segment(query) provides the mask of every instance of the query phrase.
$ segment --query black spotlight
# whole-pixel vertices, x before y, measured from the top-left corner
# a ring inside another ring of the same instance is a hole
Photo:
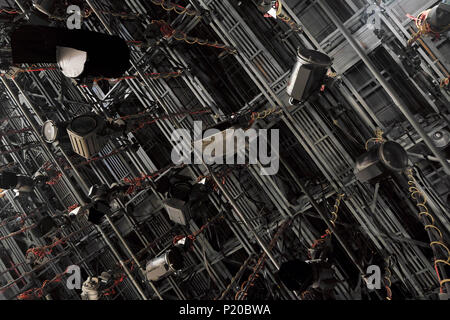
[[[278,273],[278,275],[283,284],[290,290],[302,291],[312,285],[314,280],[313,275],[313,269],[311,265],[303,261],[299,260],[292,260],[282,264]]]
[[[96,225],[100,225],[103,220],[103,217],[110,211],[110,207],[108,202],[102,200],[98,200],[93,203],[93,205],[88,210],[88,221]]]
[[[450,22],[450,3],[448,0],[444,0],[438,5],[432,8],[429,12],[426,20],[430,25],[431,29],[435,32],[441,33],[449,30]]]
[[[0,174],[0,188],[5,190],[7,189],[11,189],[15,188],[18,183],[18,181],[17,174],[10,172],[4,172]]]
[[[156,183],[155,181],[156,189],[156,191],[162,194],[168,193],[171,187],[170,180],[170,178],[169,177],[165,175],[158,179]]]
[[[168,198],[175,198],[187,202],[189,199],[192,188],[191,178],[185,176],[178,173],[170,173],[167,175],[163,175],[156,183],[156,190],[163,194],[168,193]]]
[[[294,67],[287,88],[287,92],[291,99],[291,103],[301,102],[306,100],[315,92],[319,90],[322,84],[329,67],[332,65],[332,61],[330,57],[325,54],[318,51],[299,48],[297,55],[297,62]]]
[[[123,75],[130,67],[130,50],[125,40],[118,37],[90,31],[82,30],[71,30],[67,29],[36,25],[23,25],[14,30],[11,37],[12,59],[14,64],[53,63],[58,63],[64,75],[71,78],[83,79],[87,77],[100,77],[117,78]]]
[[[210,191],[206,186],[200,183],[192,184],[191,178],[185,176],[178,173],[170,173],[163,176],[156,182],[156,190],[163,194],[167,194],[167,198],[163,203],[171,220],[178,224],[187,225],[190,219],[192,219],[207,215],[210,210],[209,204],[210,204],[208,196]]]
[[[166,199],[163,203],[166,209],[170,219],[174,222],[178,224],[186,226],[191,218],[193,218],[194,211],[198,211],[198,207],[204,203],[205,197],[207,200],[207,194],[203,193],[199,193],[197,185],[193,186],[185,182],[181,182],[171,188],[169,194],[171,198]]]
[[[404,148],[396,142],[389,141],[381,144],[374,145],[370,150],[358,158],[356,162],[355,174],[357,179],[361,182],[375,183],[390,176],[394,173],[403,171],[408,165],[408,155]]]
[[[261,12],[266,13],[273,8],[273,4],[271,3],[274,1],[268,0],[253,0],[253,1],[257,7]]]
[[[31,177],[11,172],[4,172],[0,174],[0,188],[5,190],[8,189],[15,189],[21,192],[32,192],[33,188],[35,184],[34,180]]]
[[[32,229],[31,233],[36,237],[38,238],[42,238],[49,234],[50,233],[55,231],[58,227],[57,223],[55,221],[52,217],[48,216],[42,218],[37,222],[36,227],[37,228]]]

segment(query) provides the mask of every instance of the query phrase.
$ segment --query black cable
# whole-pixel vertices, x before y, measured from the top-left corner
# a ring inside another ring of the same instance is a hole
[[[424,187],[429,191],[429,193],[440,205],[448,210],[449,208],[449,206],[442,202],[442,201],[439,196],[435,194],[435,191],[431,188],[427,188],[429,187],[425,185]],[[415,168],[418,173],[420,177],[425,183],[426,185],[427,180],[428,180],[422,170],[416,165],[414,165],[413,168]]]
[[[266,209],[266,203],[261,201],[256,200],[249,195],[247,190],[243,185],[241,181],[242,171],[243,171],[245,167],[241,167],[238,173],[238,182],[245,196],[246,197],[255,204],[255,205],[258,209],[259,210],[263,210],[265,207]],[[258,208],[258,205],[256,204],[262,204],[263,206],[262,208]]]

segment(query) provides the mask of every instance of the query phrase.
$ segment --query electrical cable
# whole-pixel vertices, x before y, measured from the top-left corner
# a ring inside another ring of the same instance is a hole
[[[14,9],[0,9],[0,14],[3,13],[12,14],[10,15],[18,14],[22,14],[22,12],[17,11]]]
[[[369,148],[369,144],[372,143],[376,143],[378,144],[383,143],[386,141],[383,137],[384,132],[379,128],[377,128],[375,132],[375,136],[376,135],[374,138],[370,138],[365,144],[365,148],[368,152]]]
[[[177,78],[181,76],[184,70],[180,70],[175,72],[154,73],[148,73],[144,74],[144,78],[145,77],[152,80],[165,79],[173,78]],[[93,82],[96,83],[103,80],[110,81],[116,83],[125,80],[138,79],[141,77],[137,76],[123,76],[125,77],[115,78],[97,78],[93,79]],[[86,85],[81,85],[84,86]]]
[[[47,265],[54,261],[55,261],[63,256],[67,255],[70,252],[66,251],[59,254],[53,258],[38,266],[34,268],[30,271],[23,274],[18,278],[14,280],[11,281],[2,287],[0,289],[0,293],[2,293],[4,292],[11,287],[17,282],[27,276],[31,275],[35,272],[43,268]]]
[[[283,4],[281,0],[278,0],[277,3],[278,8],[277,9],[276,16],[291,27],[291,29],[295,31],[296,32],[303,32],[303,28],[296,23],[295,22],[293,19],[283,12]]]
[[[44,294],[44,290],[49,284],[61,282],[62,281],[62,277],[68,273],[69,268],[68,268],[62,273],[58,274],[50,280],[45,280],[42,285],[42,286],[38,288],[34,288],[27,291],[18,295],[17,298],[20,300],[26,300],[30,299],[34,297],[41,298]]]
[[[426,188],[426,189],[429,193],[433,199],[440,206],[443,211],[450,210],[449,206],[443,203],[440,197],[435,191],[433,187],[430,183],[421,169],[416,165],[412,166],[416,171],[418,175],[418,177],[420,181]]]
[[[43,258],[45,256],[50,255],[53,251],[54,248],[59,245],[66,244],[67,240],[68,240],[83,231],[92,226],[88,225],[60,239],[56,239],[52,244],[46,246],[36,247],[31,248],[26,251],[26,256],[30,253],[32,253],[35,257],[39,258]]]
[[[193,244],[196,240],[199,235],[201,234],[212,225],[225,218],[223,213],[219,213],[219,214],[212,218],[213,219],[208,219],[208,222],[202,226],[198,230],[191,234],[186,236],[182,235],[175,236],[173,240],[174,245],[181,240],[185,238],[191,240],[191,246],[193,246]]]
[[[35,68],[31,68],[25,69],[17,67],[12,67],[8,73],[1,73],[0,76],[4,77],[5,76],[9,76],[13,79],[15,79],[16,78],[18,74],[25,73],[39,72],[53,70],[57,70],[57,68],[51,67]]]
[[[416,17],[412,16],[408,14],[407,15],[410,19],[414,20],[418,31],[412,35],[412,37],[408,42],[408,46],[410,46],[418,40],[424,35],[429,35],[431,34],[435,36],[435,37],[439,37],[441,33],[445,32],[450,29],[450,24],[448,25],[438,32],[438,31],[433,30],[430,24],[427,20],[430,13],[432,9],[429,9],[422,12]]]
[[[22,224],[28,219],[36,215],[39,211],[39,209],[34,210],[29,214],[21,213],[17,213],[14,217],[10,217],[6,219],[5,219],[0,223],[0,227],[7,225],[8,223],[20,218]]]
[[[27,227],[25,227],[17,231],[2,237],[0,237],[0,241],[2,241],[10,238],[23,233],[30,230],[38,226],[35,224],[32,225]]]
[[[410,195],[412,199],[416,202],[416,205],[419,209],[419,216],[423,219],[425,226],[425,231],[430,231],[430,235],[432,234],[431,231],[434,231],[434,235],[437,236],[438,240],[434,240],[430,238],[430,246],[433,248],[440,248],[444,253],[445,251],[446,258],[440,258],[436,256],[436,252],[434,252],[435,256],[435,268],[439,264],[450,266],[450,250],[448,246],[444,243],[443,233],[436,225],[434,216],[430,213],[428,208],[426,204],[427,200],[426,196],[419,189],[415,177],[411,168],[406,171],[408,179],[408,183]],[[439,283],[442,293],[444,284],[450,283],[450,278],[440,279],[439,277]]]

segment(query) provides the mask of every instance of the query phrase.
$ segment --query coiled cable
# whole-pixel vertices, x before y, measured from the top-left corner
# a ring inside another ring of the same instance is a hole
[[[423,220],[425,224],[425,230],[430,232],[430,238],[432,233],[439,239],[434,241],[430,239],[430,246],[434,248],[440,247],[442,251],[446,253],[446,258],[435,258],[435,268],[437,269],[438,264],[450,266],[450,250],[448,246],[444,243],[443,234],[441,230],[436,226],[434,217],[429,211],[427,205],[427,199],[425,194],[419,190],[416,180],[413,173],[413,171],[410,167],[406,172],[408,179],[409,190],[411,197],[416,203],[416,205],[419,209],[419,215]],[[440,279],[439,274],[438,273],[439,283],[442,292],[444,284],[450,283],[450,278]]]

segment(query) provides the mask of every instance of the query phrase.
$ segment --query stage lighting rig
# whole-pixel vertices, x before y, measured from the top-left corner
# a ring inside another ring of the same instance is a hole
[[[314,248],[309,249],[309,260],[305,260],[299,259],[287,261],[281,265],[278,275],[283,284],[290,290],[308,294],[302,298],[308,300],[325,300],[334,299],[333,291],[338,282],[330,258],[332,255],[331,238],[327,238],[326,240],[318,242]]]
[[[89,276],[82,286],[82,291],[81,296],[82,300],[93,300],[95,301],[100,299],[104,294],[108,294],[113,288],[115,286],[115,282],[121,281],[123,275],[117,274],[113,274],[112,270],[107,272],[102,272],[100,276],[95,277]]]
[[[300,48],[297,53],[297,61],[293,69],[287,88],[287,94],[289,95],[291,104],[297,104],[308,99],[312,95],[320,90],[328,70],[332,64],[331,58],[325,54],[318,51]]]
[[[109,119],[105,119],[93,113],[78,116],[69,122],[55,122],[51,120],[46,121],[42,127],[42,136],[47,143],[56,143],[67,144],[70,142],[74,152],[87,159],[90,159],[99,153],[108,140],[112,138],[125,135],[129,128],[125,122],[119,119],[115,120]]]
[[[398,143],[390,141],[387,141],[382,143],[378,143],[374,145],[365,153],[359,157],[356,161],[355,174],[357,179],[362,182],[376,183],[390,176],[394,173],[402,172],[408,165],[408,155],[404,148]]]
[[[190,178],[175,172],[160,178],[156,183],[157,191],[163,194],[167,194],[167,199],[163,201],[164,206],[171,220],[176,223],[182,225],[188,225],[190,219],[196,217],[208,215],[210,202],[208,197],[210,190],[208,187],[201,183],[192,183]]]
[[[145,271],[147,280],[150,281],[157,281],[167,277],[173,274],[182,270],[184,266],[184,251],[182,247],[185,243],[181,243],[173,247],[160,256],[153,259],[147,262]]]
[[[94,224],[98,225],[102,223],[103,217],[112,211],[112,205],[115,200],[123,200],[127,193],[129,189],[128,185],[113,184],[111,187],[104,185],[98,186],[96,185],[91,187],[88,195],[91,201],[85,208],[81,208],[80,210],[86,209],[88,213],[88,220]]]
[[[0,173],[0,188],[4,190],[10,189],[15,190],[18,194],[23,193],[31,193],[39,181],[39,179],[34,179],[26,175],[13,173],[14,172],[9,172],[5,171],[5,172]]]
[[[440,4],[430,9],[429,14],[428,12],[426,20],[429,24],[433,32],[442,33],[450,30],[450,1],[446,0],[442,0]]]
[[[11,50],[12,63],[16,65],[45,63],[58,64],[62,72],[65,76],[83,81],[87,79],[100,77],[113,78],[120,78],[130,67],[130,50],[125,40],[118,37],[90,31],[82,30],[71,30],[64,28],[59,28],[37,25],[22,25],[13,30],[11,36]]]

